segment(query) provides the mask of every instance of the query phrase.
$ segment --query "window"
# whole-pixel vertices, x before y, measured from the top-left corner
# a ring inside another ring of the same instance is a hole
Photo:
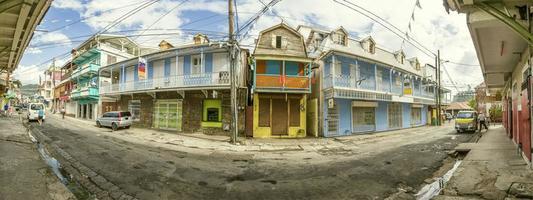
[[[219,120],[218,121],[219,109],[217,108],[208,108],[207,111],[207,121],[212,122],[218,122]]]
[[[282,44],[282,36],[276,36],[275,47],[277,48],[281,48]]]
[[[371,41],[370,40],[369,48],[369,52],[372,54],[376,53],[375,52],[375,43]]]
[[[131,113],[133,121],[140,121],[141,111],[140,109],[141,105],[141,101],[139,100],[130,100],[128,103],[128,111]]]
[[[199,55],[195,55],[197,56],[192,56],[192,61],[191,74],[201,74],[202,72],[202,63],[201,56]]]
[[[371,131],[375,130],[375,108],[373,107],[352,107],[352,122],[353,132],[362,132]]]
[[[301,63],[289,61],[286,61],[285,64],[285,73],[286,75],[303,76],[303,64]]]
[[[341,33],[337,33],[336,35],[335,33],[335,43],[342,45],[346,45],[346,43],[345,39],[346,39],[345,35]]]
[[[203,121],[206,122],[221,122],[221,100],[217,99],[207,99],[203,101]]]
[[[108,66],[110,64],[116,63],[117,62],[117,58],[115,56],[107,55],[107,62]]]

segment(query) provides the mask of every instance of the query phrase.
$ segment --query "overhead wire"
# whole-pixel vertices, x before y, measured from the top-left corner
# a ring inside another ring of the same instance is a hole
[[[68,24],[64,25],[60,27],[55,28],[51,30],[47,30],[44,34],[58,31],[80,22],[84,21],[91,18],[100,16],[102,15],[90,15],[92,16],[83,17]],[[120,9],[136,5],[141,2],[151,1],[153,0],[143,0],[135,3],[129,4],[124,6],[113,8],[106,10],[98,12],[100,13],[105,13],[111,11]]]
[[[185,3],[189,1],[190,0],[183,0],[178,4],[162,15],[146,28],[140,33],[141,35],[148,30],[162,19],[176,9]],[[134,39],[132,40],[135,40],[139,38],[139,36]]]

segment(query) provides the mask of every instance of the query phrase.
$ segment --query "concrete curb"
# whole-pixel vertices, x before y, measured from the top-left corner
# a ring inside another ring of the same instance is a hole
[[[59,160],[63,169],[78,183],[98,199],[106,200],[110,199],[115,200],[138,200],[138,199],[124,192],[116,185],[112,183],[91,169],[81,163],[61,148],[49,138],[40,131],[27,123],[23,122],[24,125],[37,140],[38,143],[42,144],[45,149],[57,159]]]

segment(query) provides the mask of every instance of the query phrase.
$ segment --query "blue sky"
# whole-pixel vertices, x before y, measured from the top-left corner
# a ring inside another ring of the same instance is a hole
[[[56,57],[60,55],[65,55],[91,35],[101,30],[118,18],[148,0],[55,0],[52,6],[39,26],[14,75],[25,84],[38,83],[38,77],[50,64],[48,60],[57,57],[57,64],[63,64],[69,56]],[[175,44],[185,43],[190,40],[190,36],[198,32],[204,32],[212,39],[220,39],[227,31],[227,0],[159,0],[118,24],[108,31],[115,34],[134,35],[142,32],[134,30],[151,28],[143,34],[160,34],[164,33],[169,35],[132,38],[143,46],[155,46],[163,39]],[[368,18],[332,0],[284,0],[277,4],[274,8],[259,19],[250,33],[250,37],[243,40],[242,44],[251,45],[259,31],[282,21],[295,28],[299,25],[320,26],[324,29],[333,29],[343,25],[355,39],[372,36],[380,47],[393,51],[400,49],[402,40],[390,31]],[[428,0],[420,0],[423,9],[415,9],[415,20],[411,22],[410,36],[434,51],[440,49],[444,58],[458,62],[470,64],[478,64],[474,48],[466,24],[464,15],[446,13],[440,1]],[[344,3],[350,2],[363,7],[383,18],[404,31],[407,29],[416,0],[345,0],[337,0]],[[468,83],[474,86],[483,81],[478,67],[457,66],[449,64],[445,66],[459,87],[465,87]],[[258,0],[237,0],[237,8],[240,26],[262,8],[263,4]],[[417,57],[423,62],[434,63],[433,59],[410,45],[405,45],[404,50],[408,57]],[[51,31],[80,20],[85,19],[56,31]],[[450,79],[444,76],[444,83],[450,85]],[[262,0],[267,4],[270,0]]]

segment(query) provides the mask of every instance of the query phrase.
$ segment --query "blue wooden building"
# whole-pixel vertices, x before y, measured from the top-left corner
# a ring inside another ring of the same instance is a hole
[[[314,58],[316,63],[313,76],[313,92],[310,98],[309,102],[316,100],[318,109],[315,117],[319,119],[316,125],[311,123],[307,126],[317,126],[318,135],[330,137],[399,129],[426,125],[430,122],[435,101],[435,68],[429,65],[422,65],[417,58],[407,59],[403,51],[391,52],[376,46],[376,42],[370,37],[359,40],[350,38],[348,32],[342,27],[332,31],[327,31],[299,25],[298,30],[306,38],[307,50],[310,57]]]

